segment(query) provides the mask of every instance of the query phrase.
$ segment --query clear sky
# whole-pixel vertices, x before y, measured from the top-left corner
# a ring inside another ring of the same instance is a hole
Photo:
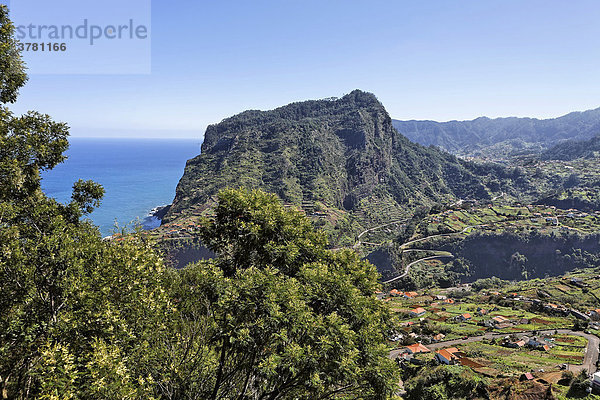
[[[559,0],[387,1],[320,0],[284,1],[222,1],[170,0],[152,2],[152,62],[150,75],[32,75],[13,111],[20,112],[30,109],[42,111],[70,125],[74,136],[126,135],[133,136],[202,137],[205,126],[247,109],[270,109],[293,101],[340,96],[356,88],[376,93],[393,118],[445,120],[505,116],[555,117],[573,111],[600,107],[600,0]]]

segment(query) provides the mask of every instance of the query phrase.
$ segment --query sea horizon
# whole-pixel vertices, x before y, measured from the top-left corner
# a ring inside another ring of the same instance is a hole
[[[196,156],[200,153],[201,140],[180,138],[86,137],[77,136],[69,138],[70,146],[66,153],[68,159],[53,169],[42,173],[42,189],[49,196],[62,203],[69,203],[73,184],[79,179],[92,180],[102,185],[105,190],[105,195],[99,207],[87,216],[99,229],[102,236],[108,236],[123,228],[132,229],[138,224],[145,229],[150,229],[160,226],[160,221],[151,215],[152,210],[171,203],[175,195],[175,189],[183,173],[187,160]]]

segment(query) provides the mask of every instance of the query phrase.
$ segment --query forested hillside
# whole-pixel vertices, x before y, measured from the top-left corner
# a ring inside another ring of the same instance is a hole
[[[600,157],[600,135],[592,138],[592,139],[585,141],[567,141],[552,147],[543,153],[541,158],[545,160],[558,160],[569,161],[581,158],[591,159]]]

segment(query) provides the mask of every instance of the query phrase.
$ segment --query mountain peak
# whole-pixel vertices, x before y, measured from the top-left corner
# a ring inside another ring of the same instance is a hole
[[[402,213],[408,204],[415,205],[460,198],[487,198],[488,194],[481,180],[461,162],[449,154],[412,143],[394,129],[390,116],[374,94],[355,89],[341,98],[297,102],[268,111],[247,111],[226,119],[207,128],[201,154],[187,163],[184,175],[178,185],[175,199],[166,220],[171,220],[199,209],[221,189],[228,187],[258,188],[277,194],[284,202],[304,207],[317,204],[342,212],[336,218],[346,212],[367,215],[374,204],[385,204],[387,209]]]
[[[369,92],[363,91],[359,89],[356,89],[341,98],[342,101],[349,102],[356,104],[361,107],[372,106],[378,106],[383,108],[383,106],[374,94]]]
[[[383,106],[374,94],[356,89],[340,98],[330,98],[318,100],[309,100],[291,103],[268,111],[249,110],[225,119],[219,123],[208,126],[202,147],[202,153],[218,150],[228,149],[233,138],[230,134],[235,133],[238,138],[240,134],[252,136],[256,138],[263,134],[265,129],[273,129],[272,125],[279,121],[279,123],[288,125],[292,123],[303,124],[316,120],[335,118],[349,122],[358,119],[361,111],[379,115],[391,125],[391,119]],[[366,132],[350,129],[345,129],[344,136],[348,136],[351,132],[363,135]],[[362,141],[353,136],[352,141]],[[395,135],[396,133],[393,129],[388,131]]]

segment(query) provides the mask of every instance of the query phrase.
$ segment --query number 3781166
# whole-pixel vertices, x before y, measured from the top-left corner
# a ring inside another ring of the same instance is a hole
[[[39,43],[35,42],[31,43],[20,42],[17,44],[20,51],[28,51],[39,52],[37,51],[46,52],[65,52],[67,49],[66,43],[54,43],[50,42],[46,43],[45,42]]]

